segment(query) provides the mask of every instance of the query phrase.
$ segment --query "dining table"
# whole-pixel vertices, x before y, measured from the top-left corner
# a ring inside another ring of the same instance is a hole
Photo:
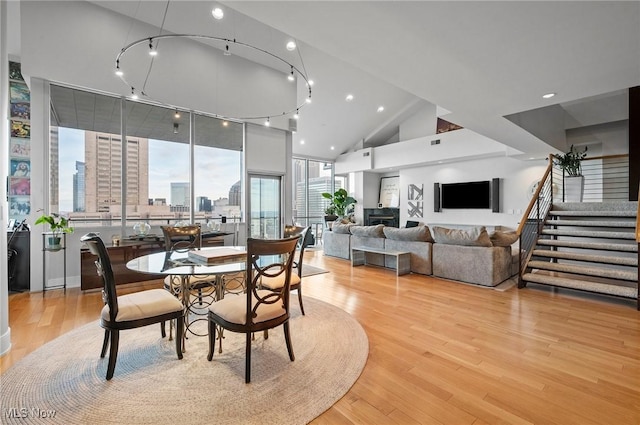
[[[246,248],[242,246],[220,246],[214,247],[202,248],[198,250],[181,250],[153,253],[134,258],[126,263],[126,267],[130,270],[142,273],[170,276],[178,282],[174,292],[183,304],[185,316],[183,337],[187,339],[187,332],[197,336],[207,336],[196,332],[193,324],[202,320],[207,320],[207,308],[210,303],[204,303],[204,308],[202,301],[191,302],[191,294],[189,288],[189,277],[194,276],[211,276],[213,303],[223,298],[225,294],[231,292],[240,293],[244,291],[244,274],[246,266]],[[202,260],[203,256],[207,260]]]

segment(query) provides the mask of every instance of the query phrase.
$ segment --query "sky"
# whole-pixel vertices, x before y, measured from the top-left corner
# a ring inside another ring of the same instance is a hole
[[[220,198],[227,198],[230,187],[240,179],[241,152],[196,146],[194,154],[195,196],[206,196],[213,200]],[[165,198],[169,204],[171,200],[171,182],[189,182],[189,156],[188,145],[149,139],[149,198]],[[84,162],[84,130],[59,127],[59,170],[60,188],[59,193],[60,211],[73,211],[73,176],[76,172],[75,161]]]

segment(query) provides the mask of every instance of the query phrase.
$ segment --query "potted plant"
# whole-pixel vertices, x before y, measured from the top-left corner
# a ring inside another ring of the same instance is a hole
[[[74,229],[70,227],[67,218],[56,213],[53,213],[49,215],[44,214],[37,219],[34,224],[48,224],[50,229],[50,234],[47,238],[47,244],[46,249],[53,250],[61,250],[61,235],[64,233],[72,233]]]
[[[345,217],[353,212],[357,200],[349,195],[345,189],[340,188],[333,194],[326,192],[321,194],[323,197],[330,200],[330,204],[325,210],[325,214],[330,215],[335,215],[340,218]]]
[[[588,147],[585,147],[583,151],[578,151],[572,144],[568,153],[561,155],[557,155],[554,161],[554,164],[563,170],[563,186],[564,200],[571,202],[581,202],[583,198],[584,178],[582,174],[581,163],[586,156],[586,154]]]

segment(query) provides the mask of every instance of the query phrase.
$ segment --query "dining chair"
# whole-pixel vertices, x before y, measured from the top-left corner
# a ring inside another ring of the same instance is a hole
[[[97,234],[89,233],[81,237],[81,241],[86,244],[90,252],[99,258],[95,262],[98,273],[103,278],[103,285],[102,294],[105,305],[102,310],[100,324],[105,330],[104,339],[100,357],[104,358],[110,343],[110,350],[106,377],[109,381],[113,376],[117,359],[120,331],[160,323],[162,337],[166,337],[165,322],[173,319],[177,320],[176,343],[176,351],[179,359],[183,359],[182,348],[182,334],[184,315],[182,303],[175,297],[163,289],[152,289],[118,296],[112,267],[109,255],[103,242]]]
[[[217,327],[246,335],[245,374],[245,382],[249,384],[251,373],[251,346],[252,336],[255,332],[264,331],[283,325],[285,340],[290,360],[295,359],[291,342],[289,327],[289,312],[290,284],[296,248],[300,236],[290,238],[274,240],[248,238],[246,248],[247,252],[245,277],[246,281],[246,291],[243,295],[226,297],[214,303],[209,307],[208,320],[209,350],[207,360],[212,360],[215,349]],[[284,285],[279,292],[266,289],[260,289],[259,280],[265,276],[283,279]]]
[[[165,243],[165,249],[168,253],[173,252],[186,252],[193,249],[200,249],[202,246],[202,237],[200,225],[189,225],[187,226],[160,226],[163,232]],[[175,295],[179,295],[182,290],[188,291],[184,295],[188,301],[191,291],[198,291],[198,304],[203,305],[203,290],[211,290],[215,295],[215,276],[174,276],[170,275],[165,277],[164,282],[164,287]],[[182,279],[187,279],[186,285],[183,285]]]
[[[306,247],[312,244],[312,235],[309,227],[295,226],[285,226],[284,235],[285,238],[295,237],[299,236],[300,238],[298,243],[299,251],[298,258],[294,262],[293,266],[295,273],[291,276],[290,289],[292,291],[296,289],[301,312],[305,316],[301,292],[302,282],[302,271],[304,254]],[[277,291],[281,289],[284,284],[283,278],[268,277],[264,276],[260,281],[260,285],[264,288]]]

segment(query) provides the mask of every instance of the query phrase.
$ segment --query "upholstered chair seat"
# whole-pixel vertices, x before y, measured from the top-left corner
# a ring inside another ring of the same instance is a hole
[[[183,310],[182,303],[175,297],[163,289],[152,289],[143,292],[139,292],[118,296],[118,312],[116,316],[116,322],[123,322],[142,319],[147,317],[156,316]],[[109,305],[106,303],[101,312],[101,319],[106,322],[110,321],[110,312]]]
[[[218,302],[214,303],[210,306],[210,311],[222,319],[230,323],[246,325],[246,307],[247,305],[245,297],[229,296]],[[285,315],[286,311],[282,303],[275,303],[271,304],[261,303],[255,311],[254,323],[261,323]],[[273,292],[269,290],[257,290],[257,296],[263,299]],[[256,297],[252,296],[252,306],[256,305]]]

